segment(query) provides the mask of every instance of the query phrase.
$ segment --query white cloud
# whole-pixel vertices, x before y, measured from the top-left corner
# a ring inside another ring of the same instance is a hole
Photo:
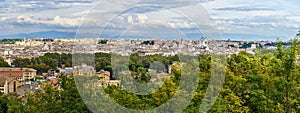
[[[4,16],[2,17],[0,17],[0,22],[4,22],[9,20],[10,19],[14,17]]]
[[[1,24],[0,29],[7,29],[11,30],[15,28],[14,27],[13,25],[5,24],[3,25],[2,26]]]
[[[175,28],[186,29],[195,28],[195,24],[194,23],[182,22],[168,22],[168,27]]]
[[[127,19],[127,23],[133,24],[133,20],[132,16],[128,16]]]
[[[138,14],[137,17],[138,23],[145,23],[148,19],[148,17],[146,15],[142,14]]]
[[[214,0],[216,1],[201,4],[206,8],[221,30],[225,33],[251,34],[268,36],[279,35],[288,37],[293,35],[290,34],[295,34],[299,28],[300,22],[299,17],[295,16],[298,10],[299,13],[300,7],[295,7],[295,0],[290,1],[270,0],[254,0],[250,1],[228,0]]]
[[[39,24],[54,25],[68,27],[75,27],[79,25],[80,19],[81,18],[65,18],[58,16],[56,16],[51,19],[43,19],[32,16],[26,16],[22,15],[15,18],[17,23],[22,24]]]
[[[69,27],[67,26],[73,27],[78,26],[80,21],[80,18],[61,18],[60,16],[56,16],[55,18],[54,16],[53,23],[54,24],[58,24],[59,25],[66,26]]]
[[[129,24],[136,25],[142,24],[146,27],[152,25],[156,26],[160,25],[174,29],[178,28],[187,29],[195,27],[195,25],[183,16],[171,10],[162,8],[161,6],[166,6],[177,9],[189,7],[192,7],[200,1],[186,0],[163,0],[165,1],[151,0],[146,1],[138,0],[127,1],[123,0],[113,3],[109,0],[75,0],[71,1],[67,0],[55,0],[51,1],[37,0],[11,0],[8,2],[0,3],[4,7],[0,7],[0,22],[1,28],[0,32],[6,31],[10,28],[22,27],[23,23],[25,28],[21,29],[56,29],[52,26],[63,27],[73,27],[75,32],[77,26],[81,24],[83,17],[84,19],[83,28],[87,28],[86,32],[92,29],[98,32],[97,29],[107,25],[112,28],[127,28]],[[282,29],[286,29],[286,32],[290,34],[294,32],[300,26],[300,16],[296,14],[299,13],[300,9],[297,5],[297,0],[286,1],[274,0],[254,0],[250,1],[232,0],[200,0],[201,4],[205,7],[212,18],[221,30],[230,33],[262,33],[265,35],[271,35],[271,32],[267,33],[262,31],[283,32]],[[124,14],[118,14],[122,11],[129,7],[135,7],[142,4],[157,4],[157,6],[143,6],[129,11]],[[198,26],[209,27],[215,27],[214,23],[204,22]],[[197,13],[200,14],[203,12],[196,10],[185,11],[190,15]],[[36,26],[25,26],[27,24],[34,24],[43,25],[44,28],[33,28]],[[107,24],[115,15],[117,17],[111,23]],[[21,25],[15,26],[14,23],[22,24]],[[200,18],[199,21],[203,21]]]
[[[300,22],[300,16],[290,16],[286,17],[286,19],[297,22]]]

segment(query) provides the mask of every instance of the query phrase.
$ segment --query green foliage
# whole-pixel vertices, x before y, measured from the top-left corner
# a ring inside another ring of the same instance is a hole
[[[1,56],[0,59],[0,67],[10,67],[10,66]]]
[[[22,41],[22,39],[0,39],[0,44],[15,44],[15,42],[20,41]]]
[[[12,64],[16,66],[14,67],[24,67],[33,68],[37,70],[38,72],[36,73],[41,74],[46,72],[50,69],[57,69],[57,67],[61,67],[63,63],[66,67],[68,67],[72,66],[72,55],[70,54],[63,54],[51,53],[47,53],[43,56],[41,56],[37,58],[34,58],[30,59],[26,58],[22,59],[23,58],[17,58]]]
[[[27,93],[25,98],[24,99],[20,99],[17,95],[13,94],[7,95],[1,95],[0,100],[0,113],[25,113],[23,112],[30,113],[54,113],[63,112],[70,113],[68,112],[88,113],[90,112],[86,105],[84,103],[80,96],[78,91],[77,90],[75,82],[73,77],[63,77],[61,78],[60,79],[61,85],[61,89],[57,91],[56,87],[53,86],[49,84],[45,84],[44,83],[43,90],[38,90],[32,93]]]
[[[8,98],[6,97],[1,94],[0,95],[1,95],[0,102],[0,113],[6,113],[8,109],[8,105],[7,105],[9,102]]]
[[[166,70],[171,64],[172,78],[167,78],[157,91],[153,91],[150,95],[138,95],[128,92],[123,87],[111,86],[105,88],[106,95],[99,92],[93,92],[90,90],[81,90],[80,94],[85,94],[89,96],[80,97],[79,93],[75,84],[76,79],[64,77],[60,79],[60,86],[62,90],[56,90],[53,86],[47,85],[44,86],[44,91],[38,91],[28,94],[25,100],[18,99],[16,95],[1,95],[0,102],[1,112],[90,112],[82,99],[83,98],[86,104],[92,109],[98,112],[127,112],[116,109],[108,104],[103,100],[92,100],[100,96],[113,99],[113,101],[124,107],[139,110],[148,110],[159,107],[164,104],[177,93],[185,92],[186,91],[177,87],[181,82],[182,76],[193,75],[199,77],[197,89],[192,100],[183,112],[199,112],[200,106],[203,102],[209,100],[204,98],[208,89],[208,85],[213,74],[213,65],[221,66],[220,62],[214,62],[211,55],[200,55],[197,60],[190,60],[183,63],[179,61],[179,56],[171,56],[153,55],[140,57],[138,54],[132,54],[129,58],[113,55],[118,58],[111,62],[112,55],[103,53],[94,54],[96,55],[79,55],[78,62],[85,62],[82,58],[86,56],[89,58],[95,57],[95,66],[97,71],[102,69],[112,72],[119,78],[126,75],[121,71],[128,68],[132,77],[140,83],[150,82],[151,77],[149,71],[153,62],[160,62]],[[250,54],[244,51],[233,55],[227,58],[226,73],[224,84],[216,101],[212,107],[208,112],[237,113],[243,112],[294,113],[300,112],[300,75],[299,40],[293,39],[290,47],[284,47],[283,43],[279,42],[275,51],[262,51],[255,54]],[[17,59],[14,63],[15,65],[32,67],[42,72],[46,71],[47,69],[54,68],[61,62],[65,64],[71,65],[71,56],[68,54],[61,55],[57,54],[45,54],[45,56],[32,59]],[[183,70],[182,65],[189,70],[195,65],[200,67],[200,73],[195,74],[195,72]],[[174,110],[169,112],[178,112],[177,110],[181,105],[174,104],[170,107]],[[96,110],[98,105],[106,106]],[[77,82],[77,85],[83,86],[84,84]],[[188,95],[180,95],[181,99]],[[189,59],[189,56],[184,56],[183,58]],[[163,69],[158,72],[167,72]],[[88,80],[92,78],[82,78]],[[65,59],[60,61],[58,59]]]
[[[100,40],[99,44],[107,44],[108,40]]]

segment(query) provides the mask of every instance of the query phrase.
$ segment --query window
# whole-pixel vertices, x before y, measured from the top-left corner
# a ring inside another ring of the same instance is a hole
[[[14,81],[13,86],[13,91],[16,92],[16,81]]]

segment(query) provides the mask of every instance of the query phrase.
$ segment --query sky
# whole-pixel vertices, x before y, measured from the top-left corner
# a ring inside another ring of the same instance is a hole
[[[241,0],[129,0],[39,0],[0,0],[0,35],[5,35],[23,33],[27,33],[52,30],[66,32],[76,32],[79,34],[98,34],[104,37],[108,37],[112,35],[119,37],[140,37],[142,36],[151,38],[175,38],[186,37],[195,39],[203,37],[213,37],[218,31],[224,40],[230,38],[238,40],[274,40],[278,38],[285,40],[291,39],[298,33],[300,26],[300,7],[296,4],[300,4],[300,0],[253,0],[249,1]]]

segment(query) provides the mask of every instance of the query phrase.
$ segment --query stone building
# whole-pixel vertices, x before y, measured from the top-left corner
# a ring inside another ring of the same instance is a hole
[[[0,70],[0,75],[7,76],[7,77],[11,77],[21,82],[25,82],[24,83],[26,82],[26,84],[30,84],[30,81],[35,79],[36,75],[36,71],[37,72],[35,69],[29,68],[5,68],[1,67]]]
[[[120,80],[111,80],[110,77],[110,73],[111,72],[102,70],[98,72],[97,71],[97,75],[99,79],[99,82],[102,84],[100,85],[106,87],[109,86],[120,86]]]
[[[96,72],[94,68],[95,67],[84,65],[80,66],[74,66],[73,73],[74,75],[87,76],[95,76],[96,74]]]
[[[11,77],[0,75],[0,93],[2,93],[6,94],[16,92],[18,87],[22,86],[22,83],[14,78],[12,77]]]
[[[97,75],[99,79],[100,80],[110,80],[110,73],[111,72],[102,70],[98,72],[97,71]]]

